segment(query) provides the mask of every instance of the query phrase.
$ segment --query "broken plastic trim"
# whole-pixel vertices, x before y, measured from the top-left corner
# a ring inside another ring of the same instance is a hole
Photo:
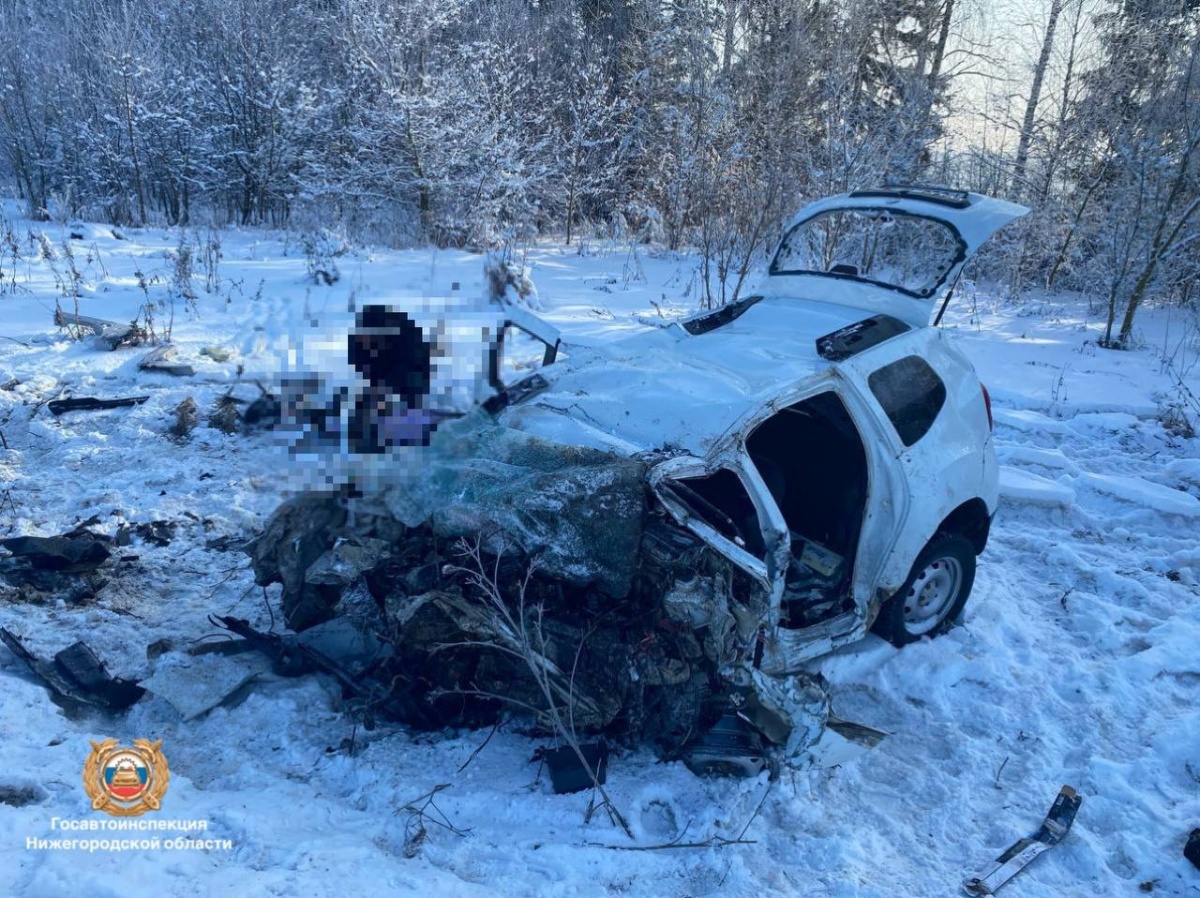
[[[517,382],[510,387],[501,390],[483,403],[483,408],[488,414],[496,415],[511,405],[518,404],[543,391],[549,387],[549,382],[541,375],[536,373]]]
[[[754,295],[726,305],[710,313],[681,322],[681,326],[692,336],[705,334],[724,326],[735,320],[764,298],[760,295]]]
[[[885,315],[876,315],[817,338],[816,347],[818,355],[827,361],[836,362],[845,361],[855,355],[911,330],[909,325],[893,317]]]

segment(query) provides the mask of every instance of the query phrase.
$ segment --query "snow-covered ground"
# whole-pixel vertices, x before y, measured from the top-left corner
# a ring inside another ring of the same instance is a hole
[[[892,732],[878,747],[841,766],[749,780],[699,778],[642,750],[612,759],[608,790],[635,830],[632,844],[602,813],[585,822],[589,794],[557,796],[531,756],[540,743],[512,729],[488,732],[417,734],[386,723],[367,733],[338,712],[338,690],[322,679],[259,678],[241,701],[185,723],[168,703],[150,694],[123,716],[66,716],[12,654],[0,648],[0,896],[295,895],[519,895],[926,896],[954,894],[960,880],[1039,822],[1062,783],[1076,785],[1085,801],[1070,837],[1005,889],[1016,896],[1199,894],[1200,874],[1181,855],[1183,840],[1200,818],[1200,443],[1163,426],[1163,408],[1176,393],[1164,354],[1200,395],[1200,332],[1180,309],[1142,311],[1144,349],[1124,354],[1096,349],[1101,316],[1073,297],[1003,304],[982,287],[966,287],[946,315],[992,391],[1004,503],[962,624],[942,638],[897,650],[873,637],[814,665],[832,681],[838,715]],[[482,259],[462,252],[354,252],[336,259],[342,278],[331,287],[312,284],[299,240],[255,232],[221,232],[221,260],[208,293],[197,248],[195,314],[176,301],[174,339],[194,378],[138,371],[143,349],[104,352],[51,326],[52,310],[72,278],[62,247],[69,243],[82,282],[82,315],[129,321],[144,300],[166,297],[180,233],[148,230],[114,236],[108,227],[38,225],[12,218],[21,258],[0,257],[0,536],[58,534],[94,516],[108,533],[124,522],[176,521],[170,546],[133,543],[127,561],[109,562],[96,597],[77,602],[20,594],[0,578],[0,622],[44,656],[84,638],[118,675],[142,679],[154,669],[145,647],[166,637],[179,649],[212,632],[207,614],[233,614],[269,628],[273,617],[242,556],[219,539],[251,535],[296,481],[286,456],[265,436],[225,435],[203,419],[226,390],[249,400],[283,368],[335,362],[356,302],[421,303],[482,292]],[[89,852],[26,849],[26,839],[79,836],[51,829],[52,818],[93,818],[80,778],[90,740],[161,738],[172,774],[161,817],[207,820],[206,838],[232,841],[231,850]],[[575,340],[605,339],[694,307],[693,261],[594,243],[590,251],[540,246],[528,258],[548,317]],[[78,396],[150,395],[137,407],[52,417],[43,403],[66,392]],[[201,424],[186,442],[168,436],[177,404],[190,395],[202,409]],[[421,819],[407,808],[441,784],[419,845],[410,838]],[[45,234],[57,258],[41,259],[37,233]],[[221,363],[199,353],[210,346],[230,353]],[[634,849],[679,841],[704,846]]]

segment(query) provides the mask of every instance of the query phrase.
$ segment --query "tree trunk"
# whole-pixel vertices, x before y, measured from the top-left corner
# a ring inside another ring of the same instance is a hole
[[[954,0],[945,0],[938,38],[930,65],[928,78],[931,94],[936,91],[936,83],[939,78],[944,59],[954,8]]]
[[[1159,261],[1173,248],[1180,233],[1187,222],[1200,208],[1200,199],[1195,199],[1183,213],[1169,234],[1163,237],[1162,232],[1170,206],[1164,209],[1159,231],[1156,235],[1155,244],[1130,296],[1117,341],[1121,345],[1126,347],[1131,336],[1134,318],[1157,271]]]
[[[1065,261],[1070,246],[1077,232],[1084,214],[1093,197],[1103,181],[1107,172],[1108,167],[1107,162],[1100,173],[1085,194],[1077,210],[1070,228],[1063,242],[1047,277],[1046,289],[1052,290],[1058,272]]]
[[[572,235],[572,226],[574,217],[576,194],[576,185],[575,178],[573,175],[568,192],[568,196],[566,212],[566,230],[565,241],[567,245],[571,245]]]
[[[1057,22],[1062,10],[1064,0],[1052,0],[1048,23],[1035,69],[1029,98],[1026,108],[1015,159],[1013,184],[1014,190],[1018,196],[1025,192],[1025,174],[1039,100],[1041,90],[1052,49]]]
[[[133,168],[138,205],[139,226],[145,226],[147,221],[144,190],[136,147],[133,125],[133,112],[130,86],[129,61],[127,57],[123,62],[122,74],[126,117],[127,132],[130,143],[130,155]]]
[[[727,75],[730,71],[732,66],[733,48],[735,37],[735,29],[737,10],[737,0],[725,0],[724,43],[723,47],[722,72]]]

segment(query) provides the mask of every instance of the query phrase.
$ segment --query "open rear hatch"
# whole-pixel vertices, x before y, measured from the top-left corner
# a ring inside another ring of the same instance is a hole
[[[1027,207],[973,193],[940,187],[906,186],[862,190],[822,200],[803,209],[787,229],[770,266],[765,292],[847,305],[893,316],[915,327],[931,323],[939,301],[951,289],[965,264],[988,238],[1007,223],[1028,213]]]

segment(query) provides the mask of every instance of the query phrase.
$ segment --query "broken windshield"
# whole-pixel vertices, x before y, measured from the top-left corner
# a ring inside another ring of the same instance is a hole
[[[940,221],[882,208],[834,209],[800,222],[786,234],[771,265],[771,275],[818,274],[873,283],[919,298],[932,297],[944,283],[949,273],[965,256],[966,246],[952,227]]]

